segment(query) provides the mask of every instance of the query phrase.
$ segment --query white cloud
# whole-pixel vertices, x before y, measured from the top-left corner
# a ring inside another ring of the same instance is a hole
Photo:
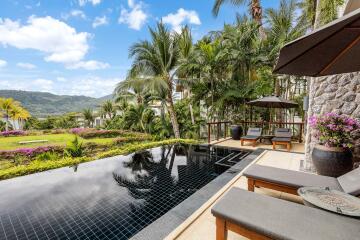
[[[80,68],[87,70],[95,70],[104,69],[109,67],[111,66],[107,63],[105,63],[93,60],[89,60],[91,61],[81,61],[67,66],[68,69],[82,69]]]
[[[32,70],[30,69],[35,69],[36,67],[36,66],[30,63],[26,63],[20,62],[16,64],[18,65],[17,66],[22,68]]]
[[[60,77],[54,77],[54,81],[50,78],[44,78],[34,75],[30,75],[28,74],[24,75],[15,74],[8,75],[0,71],[0,89],[8,89],[30,91],[44,91],[62,95],[83,95],[95,97],[101,97],[112,93],[117,83],[123,80],[122,78],[114,77],[102,77],[94,75],[84,75],[69,77],[66,78],[60,75]]]
[[[0,68],[2,68],[6,66],[7,65],[7,61],[3,60],[0,59]]]
[[[101,3],[101,0],[80,0],[78,1],[80,6],[83,6],[88,3],[92,3],[93,6],[94,4],[94,6]]]
[[[32,82],[33,85],[37,87],[38,90],[43,91],[51,91],[53,88],[53,81],[45,79],[40,78],[38,79],[37,79],[33,81]]]
[[[95,28],[102,25],[106,25],[108,24],[108,20],[106,16],[102,16],[104,17],[96,17],[93,22],[92,26],[94,27],[92,28]]]
[[[129,9],[123,8],[121,9],[120,16],[118,20],[119,23],[127,24],[130,28],[136,30],[140,30],[141,28],[145,23],[148,17],[148,15],[144,12],[143,7],[143,3],[141,2],[137,3],[136,4],[134,0],[128,0],[128,3]]]
[[[67,82],[68,88],[62,89],[60,90],[65,90],[64,94],[79,95],[84,95],[88,96],[99,97],[110,94],[112,93],[117,83],[121,81],[123,79],[117,78],[103,78],[96,76],[87,76],[79,78],[70,80]]]
[[[162,19],[163,22],[171,25],[173,30],[180,33],[182,25],[187,23],[191,24],[200,25],[201,23],[200,19],[197,12],[193,10],[186,10],[182,8],[181,8],[175,13],[171,13],[166,16],[165,15]]]
[[[69,13],[63,14],[62,13],[61,17],[66,20],[70,18],[71,17],[76,17],[84,19],[86,19],[86,15],[83,11],[75,9],[73,11],[72,9]]]
[[[58,77],[55,79],[59,82],[67,82],[67,79],[63,77]]]
[[[78,32],[73,28],[65,23],[49,16],[45,17],[35,17],[33,16],[28,18],[27,25],[21,25],[21,23],[17,21],[13,21],[10,19],[0,19],[0,42],[5,46],[9,45],[21,49],[33,49],[38,50],[46,54],[45,61],[63,63],[67,63],[67,64],[81,61],[89,50],[88,41],[90,34],[85,32]]]

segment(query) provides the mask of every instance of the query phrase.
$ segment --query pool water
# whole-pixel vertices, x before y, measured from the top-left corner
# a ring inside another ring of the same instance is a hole
[[[222,172],[217,172],[215,163],[235,151],[227,149],[204,146],[172,145],[147,150],[126,156],[119,156],[78,165],[12,179],[0,182],[0,239],[10,240],[15,239],[128,239],[160,217],[218,176]]]

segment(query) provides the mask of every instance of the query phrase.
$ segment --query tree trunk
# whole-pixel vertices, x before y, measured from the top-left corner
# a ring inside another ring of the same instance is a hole
[[[6,123],[5,121],[6,124],[5,125],[5,130],[8,131],[9,129],[9,117],[7,113],[6,112],[5,119]]]
[[[176,138],[180,138],[180,132],[179,127],[175,110],[173,101],[172,90],[173,85],[171,79],[169,78],[167,79],[168,89],[169,87],[168,92],[167,101],[169,106],[168,109],[171,121],[172,124],[175,137]]]
[[[195,123],[193,111],[192,105],[190,102],[189,106],[191,118],[192,124],[196,124]]]
[[[263,27],[262,22],[262,8],[260,2],[260,0],[252,0],[251,3],[251,11],[252,17],[259,25],[259,30],[260,36],[263,40],[264,39],[266,38],[266,34]]]
[[[314,21],[313,30],[314,30],[320,26],[320,22],[321,18],[320,20],[321,8],[321,0],[315,0],[316,2],[315,17]]]

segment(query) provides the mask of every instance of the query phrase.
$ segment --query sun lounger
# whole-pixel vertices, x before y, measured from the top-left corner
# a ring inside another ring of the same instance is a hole
[[[327,187],[345,192],[356,196],[360,196],[360,168],[358,168],[337,178],[312,174],[302,172],[283,169],[254,164],[247,169],[244,174],[248,179],[248,190],[253,192],[255,187],[262,187],[297,195],[297,189],[304,186]]]
[[[246,142],[252,142],[252,146],[255,147],[256,145],[257,140],[260,139],[262,131],[262,128],[249,128],[247,135],[240,138],[241,144],[242,147],[245,141]]]
[[[359,239],[360,233],[360,220],[340,215],[326,211],[279,199],[270,197],[265,195],[257,194],[237,188],[233,188],[211,209],[212,213],[216,218],[216,240],[227,240],[227,230],[235,232],[247,238],[261,240],[267,239],[296,240],[322,240]]]
[[[273,148],[274,149],[276,149],[276,145],[284,145],[286,146],[288,151],[290,151],[291,147],[291,135],[292,137],[291,129],[285,128],[279,128],[275,129],[275,137],[270,140],[272,140]]]

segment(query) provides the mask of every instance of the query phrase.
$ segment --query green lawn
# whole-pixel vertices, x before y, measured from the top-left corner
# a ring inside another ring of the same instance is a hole
[[[158,141],[143,142],[127,143],[121,146],[102,152],[90,157],[86,157],[72,158],[68,157],[60,158],[56,160],[50,160],[46,161],[36,160],[31,161],[26,164],[14,165],[8,161],[0,161],[0,180],[6,179],[14,177],[48,170],[68,166],[73,166],[77,164],[103,158],[119,155],[123,155],[142,150],[164,145],[179,143],[195,144],[199,141],[188,139],[170,139],[166,140]],[[63,136],[63,140],[67,139],[66,136]],[[105,139],[96,139],[102,141]],[[110,139],[106,139],[107,142]],[[70,137],[71,140],[71,135],[69,135]],[[61,142],[60,140],[57,142]]]
[[[0,137],[0,151],[3,150],[12,150],[20,148],[29,148],[41,146],[56,145],[61,145],[65,146],[67,142],[71,141],[74,137],[74,135],[72,134],[47,134],[49,135],[29,136],[6,137]],[[96,138],[94,139],[81,139],[84,143],[88,142],[92,142],[102,144],[110,143],[114,139],[112,138]],[[48,142],[39,143],[23,144],[19,144],[19,142],[24,141],[32,141],[35,140],[48,140]]]

